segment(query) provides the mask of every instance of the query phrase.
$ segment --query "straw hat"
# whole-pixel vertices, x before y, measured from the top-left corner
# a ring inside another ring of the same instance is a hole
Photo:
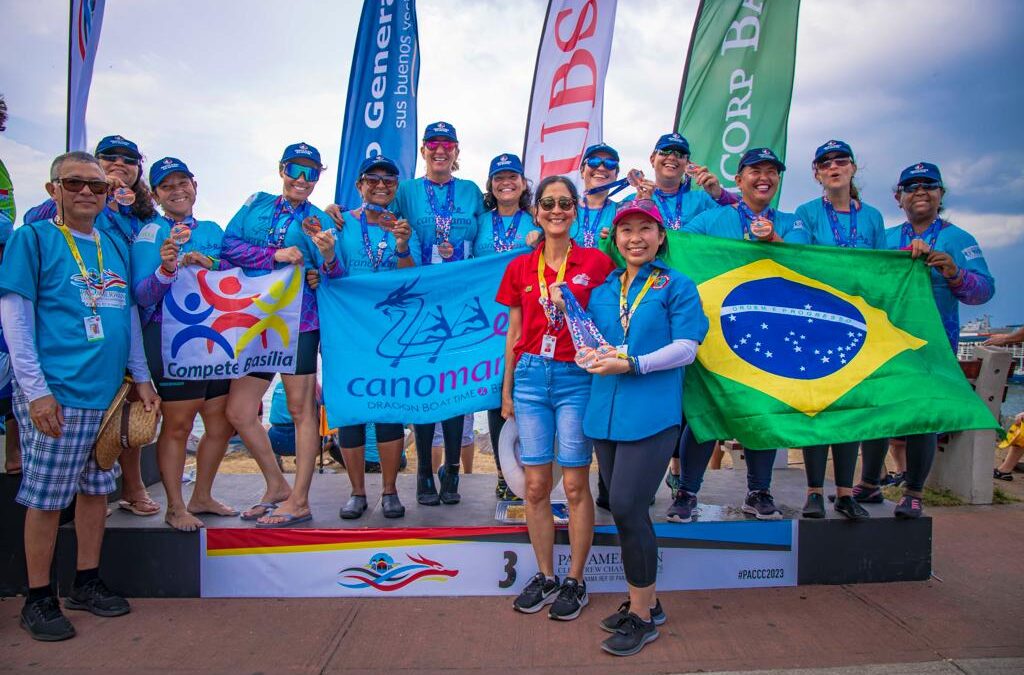
[[[1005,439],[1000,442],[998,448],[1003,449],[1010,446],[1024,447],[1024,422],[1018,422],[1013,424],[1007,432]]]
[[[110,470],[123,450],[132,447],[140,447],[153,441],[156,434],[159,414],[156,408],[147,413],[143,401],[128,401],[127,397],[132,383],[129,379],[121,386],[103,417],[94,447],[95,460],[101,469]]]
[[[506,420],[501,432],[496,453],[499,458],[502,470],[502,474],[509,488],[518,496],[526,496],[526,481],[525,472],[521,459],[521,447],[518,428],[515,418]],[[557,487],[561,480],[561,467],[556,460],[552,463],[553,481],[553,489]]]

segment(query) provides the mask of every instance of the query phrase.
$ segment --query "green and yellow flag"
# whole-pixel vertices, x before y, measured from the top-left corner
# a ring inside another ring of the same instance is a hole
[[[688,275],[697,285],[711,328],[686,376],[685,407],[687,420],[700,440],[737,438],[747,448],[799,447],[922,433],[1000,427],[962,374],[942,326],[932,293],[928,269],[906,253],[784,244],[772,245],[669,232],[668,265]]]

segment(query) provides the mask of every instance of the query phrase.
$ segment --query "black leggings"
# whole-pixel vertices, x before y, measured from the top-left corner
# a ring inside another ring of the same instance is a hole
[[[606,440],[594,440],[594,447],[598,458],[600,475],[609,487],[610,507],[618,533],[625,575],[629,584],[638,588],[645,588],[655,583],[658,564],[656,536],[649,512],[649,505],[660,484],[679,437],[679,426],[672,426],[652,436],[633,442],[618,442]]]
[[[505,419],[501,416],[501,408],[487,410],[487,418],[491,444],[493,452],[494,459],[498,473],[501,475],[501,470],[499,448],[500,435],[505,423]]]
[[[453,469],[457,474],[461,459],[461,445],[464,420],[464,415],[459,415],[441,422],[444,441],[444,463]],[[417,456],[417,473],[419,478],[428,478],[433,475],[432,462],[432,447],[435,423],[428,424],[415,424],[414,428]]]
[[[835,483],[837,487],[852,488],[855,472],[859,442],[831,444],[834,467]],[[825,445],[804,447],[803,452],[807,482],[808,488],[822,488],[824,484],[829,446]]]
[[[913,492],[921,492],[932,467],[937,449],[937,434],[929,434],[909,435],[905,437],[907,461],[906,482],[906,490]],[[864,441],[862,445],[862,470],[861,483],[873,486],[878,485],[890,439],[879,439],[872,441]]]
[[[690,427],[686,426],[679,442],[682,467],[681,481],[683,490],[693,495],[698,493],[702,485],[703,479],[713,453],[716,441],[711,440],[701,443],[697,442]],[[747,471],[747,483],[748,491],[770,491],[773,467],[778,449],[755,450],[747,450],[744,454]]]

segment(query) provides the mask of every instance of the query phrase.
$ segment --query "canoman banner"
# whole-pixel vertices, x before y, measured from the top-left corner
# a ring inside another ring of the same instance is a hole
[[[66,147],[68,151],[87,149],[85,118],[95,59],[101,31],[105,0],[70,0],[69,32],[67,126]]]
[[[364,0],[351,66],[343,127],[335,197],[335,203],[354,209],[361,200],[355,187],[360,163],[370,156],[383,155],[395,161],[403,177],[408,178],[414,175],[417,152],[417,108],[416,103],[419,69],[418,36],[415,0]]]
[[[792,94],[800,0],[702,0],[693,31],[676,114],[676,129],[692,141],[691,161],[711,168],[725,188],[734,188],[739,159],[748,148],[771,147],[784,161],[786,150],[788,118]]]
[[[408,268],[390,272],[323,280],[317,294],[320,316],[331,318],[321,321],[323,392],[330,428],[371,422],[426,423],[500,406],[508,310],[494,301],[499,283],[510,260],[522,252],[511,252],[452,264]]]
[[[188,266],[180,269],[177,278],[164,297],[162,319],[162,353],[166,377],[183,380],[230,379],[239,378],[251,372],[294,372],[304,276],[302,267],[290,266],[257,276],[250,276],[239,268],[218,272]]]
[[[362,597],[515,595],[538,570],[526,527],[481,527],[335,530],[275,530],[215,528],[200,529],[201,597]],[[659,545],[658,588],[662,591],[787,586],[797,586],[797,520],[771,522],[701,522],[681,527],[664,524],[655,525]],[[598,526],[584,574],[590,592],[622,592],[627,589],[615,526]],[[555,574],[566,576],[571,560],[568,544],[555,545]]]
[[[587,146],[602,141],[603,100],[605,79],[609,62],[616,10],[616,0],[550,0],[537,56],[523,153],[526,175],[535,183],[550,175],[574,175],[578,170],[583,152]]]

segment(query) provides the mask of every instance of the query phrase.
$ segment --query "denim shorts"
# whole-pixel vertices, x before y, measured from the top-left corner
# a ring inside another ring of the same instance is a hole
[[[582,467],[591,465],[592,442],[584,436],[583,418],[590,391],[591,375],[572,362],[562,362],[527,353],[521,356],[514,372],[513,397],[515,418],[518,426],[521,450],[520,459],[523,465],[542,465],[557,461],[562,467]],[[555,445],[556,435],[558,444],[556,453]]]

